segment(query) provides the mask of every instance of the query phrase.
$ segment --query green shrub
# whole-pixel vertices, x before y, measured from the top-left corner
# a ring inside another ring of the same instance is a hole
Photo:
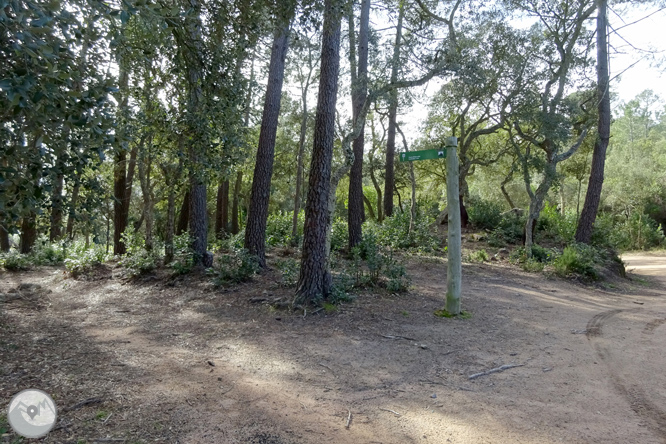
[[[126,274],[131,277],[142,275],[155,269],[159,260],[158,256],[154,251],[150,252],[142,249],[142,250],[133,252],[133,254],[126,255],[119,263],[124,269]]]
[[[297,283],[299,277],[300,267],[299,263],[293,258],[287,258],[276,261],[276,268],[280,271],[281,275],[281,285],[285,287],[295,287]]]
[[[189,232],[184,233],[174,237],[174,256],[173,260],[169,265],[174,271],[174,275],[180,275],[189,273],[192,269],[194,264],[194,254],[190,246],[190,239]]]
[[[523,232],[527,217],[514,214],[515,213],[506,213],[501,219],[498,226],[489,234],[488,239],[489,246],[498,248],[507,246],[507,244],[517,244],[522,242]]]
[[[466,207],[468,214],[470,223],[477,228],[492,230],[499,226],[502,220],[502,207],[498,203],[480,198],[470,198]]]
[[[532,244],[532,257],[530,260],[544,264],[548,263],[555,259],[558,255],[557,250],[544,248],[536,244]],[[509,258],[514,263],[524,264],[528,260],[525,248],[521,246],[511,251]]]
[[[9,252],[0,254],[0,265],[8,271],[15,271],[26,270],[30,267],[30,262],[28,256],[21,254],[16,251],[11,251]]]
[[[439,239],[431,226],[432,220],[424,216],[418,214],[414,223],[414,229],[409,233],[409,227],[410,215],[407,213],[397,213],[393,216],[385,219],[382,224],[372,221],[366,221],[363,226],[363,230],[364,236],[373,236],[379,245],[390,248],[394,250],[408,250],[425,253],[429,253],[441,251],[443,242]]]
[[[35,265],[57,265],[63,263],[66,257],[66,251],[62,242],[51,243],[46,236],[41,236],[36,242],[30,254],[30,262]]]
[[[347,223],[344,219],[340,218],[336,218],[332,223],[331,240],[331,251],[339,251],[343,250],[347,248],[349,242],[348,231],[348,227]]]
[[[214,276],[216,285],[224,285],[240,283],[250,280],[259,270],[259,266],[256,256],[252,255],[245,249],[239,249],[220,255],[217,259],[217,261],[213,268],[208,271]]]
[[[292,237],[293,212],[282,212],[269,215],[266,228],[266,244],[273,247],[278,246],[293,246],[298,245],[302,242],[304,219],[304,211],[300,211],[298,216],[297,231],[296,239]]]
[[[469,262],[477,262],[482,263],[490,260],[489,256],[485,249],[481,249],[471,253],[468,257]]]
[[[69,257],[64,261],[66,270],[74,277],[87,273],[93,270],[94,267],[104,262],[108,258],[102,246],[94,246],[86,250],[79,247],[69,251]]]
[[[533,258],[529,258],[531,259],[527,259],[521,264],[521,268],[525,271],[530,272],[540,272],[544,270],[545,264]]]
[[[360,244],[352,249],[351,254],[352,258],[348,267],[340,274],[349,276],[345,280],[345,292],[354,287],[359,288],[381,286],[392,292],[402,292],[408,289],[410,282],[404,266],[397,261],[393,256],[392,250],[380,247],[374,233],[365,233],[363,240]]]
[[[567,276],[571,274],[577,274],[594,279],[598,279],[598,274],[594,267],[595,262],[602,262],[594,248],[583,244],[575,244],[565,248],[562,254],[553,263],[556,273],[562,276]]]
[[[541,214],[537,224],[537,230],[541,232],[540,235],[548,237],[562,243],[568,243],[573,242],[577,225],[577,216],[574,211],[566,212],[564,216],[557,210],[557,206],[546,204]]]

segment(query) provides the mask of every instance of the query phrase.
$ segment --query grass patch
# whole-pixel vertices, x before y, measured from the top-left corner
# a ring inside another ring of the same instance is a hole
[[[453,318],[466,319],[470,319],[472,316],[471,312],[463,310],[461,310],[460,314],[456,315],[449,312],[445,309],[441,309],[434,312],[435,316],[443,318]]]

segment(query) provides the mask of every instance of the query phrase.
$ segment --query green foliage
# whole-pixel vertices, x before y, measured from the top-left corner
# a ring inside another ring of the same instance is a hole
[[[348,247],[349,239],[348,226],[346,220],[340,218],[336,218],[333,222],[332,226],[331,239],[331,251],[338,251],[343,250]]]
[[[76,277],[88,273],[93,270],[94,267],[104,262],[108,258],[102,246],[95,245],[87,249],[83,245],[79,245],[70,251],[70,256],[65,261],[65,267],[72,277]]]
[[[19,271],[28,269],[30,265],[29,256],[21,254],[16,251],[10,251],[9,253],[0,253],[0,264],[5,270],[10,271]]]
[[[520,216],[512,213],[507,213],[500,221],[499,225],[488,235],[488,244],[492,247],[498,248],[507,246],[509,244],[516,244],[522,241],[523,232],[526,220],[524,216]]]
[[[577,224],[577,216],[575,212],[570,211],[563,215],[557,210],[557,206],[546,204],[537,224],[537,230],[542,231],[544,236],[550,237],[554,240],[563,244],[573,242]]]
[[[258,262],[255,256],[250,254],[246,249],[238,249],[230,252],[222,254],[218,256],[214,267],[207,272],[213,276],[216,285],[227,285],[240,283],[250,280],[259,270]]]
[[[423,253],[429,253],[441,251],[442,247],[442,241],[438,238],[431,225],[433,221],[429,218],[417,214],[413,231],[409,233],[409,223],[410,215],[406,213],[397,213],[390,217],[385,219],[381,225],[373,221],[366,221],[363,226],[363,230],[364,236],[369,236],[376,240],[376,244],[395,250],[405,250]]]
[[[347,271],[353,278],[353,287],[359,288],[381,286],[392,292],[402,292],[407,291],[410,281],[404,266],[397,261],[393,256],[392,250],[380,247],[373,233],[365,233],[363,240],[360,244],[352,249],[352,258],[349,269]]]
[[[561,256],[556,259],[553,264],[557,275],[566,276],[573,274],[581,275],[588,278],[598,279],[599,275],[595,268],[595,263],[600,263],[604,261],[599,257],[599,252],[592,247],[584,244],[573,244],[565,248]]]
[[[170,265],[173,270],[175,275],[180,275],[189,273],[192,269],[194,265],[194,253],[190,246],[190,237],[188,231],[178,236],[174,236],[174,258]]]
[[[147,273],[155,269],[159,260],[159,258],[155,252],[146,251],[145,248],[132,254],[128,254],[119,261],[119,265],[123,267],[127,276],[134,277]]]
[[[544,263],[534,258],[530,258],[525,260],[525,261],[521,263],[521,267],[524,271],[531,272],[539,272],[543,271],[545,267]]]
[[[299,245],[302,240],[304,219],[304,211],[300,211],[298,216],[297,231],[298,229],[297,237],[293,238],[292,233],[293,213],[285,212],[281,212],[269,215],[267,220],[266,235],[266,244],[273,247],[278,246],[288,246]]]
[[[276,261],[276,267],[279,271],[281,275],[281,285],[285,287],[295,287],[299,278],[300,266],[298,262],[292,258],[287,258]]]
[[[489,256],[485,249],[481,249],[476,251],[469,254],[468,259],[471,262],[477,262],[481,263],[486,262],[490,260]]]
[[[478,198],[468,200],[467,209],[470,223],[476,228],[494,230],[499,226],[502,221],[502,209],[501,205],[495,202]]]

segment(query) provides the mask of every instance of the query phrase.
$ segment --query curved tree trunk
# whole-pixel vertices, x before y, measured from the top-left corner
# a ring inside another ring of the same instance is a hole
[[[587,243],[591,241],[592,233],[598,210],[603,185],[606,153],[609,142],[611,117],[609,87],[608,49],[607,34],[607,0],[597,0],[597,71],[598,122],[598,136],[594,148],[590,176],[584,206],[578,222],[575,238],[578,242]]]
[[[303,247],[300,272],[294,304],[306,305],[319,302],[328,296],[332,285],[328,259],[327,242],[330,214],[328,210],[335,127],[335,113],[340,62],[339,58],[341,15],[345,0],[325,0],[321,58],[320,79],[313,148],[310,172],[308,197],[306,202]]]
[[[228,217],[229,195],[229,180],[224,180],[218,187],[216,203],[215,224],[215,234],[218,239],[224,238],[228,231]]]
[[[281,100],[285,61],[288,46],[290,22],[291,16],[284,18],[281,24],[275,32],[268,77],[268,83],[266,93],[252,186],[249,209],[245,233],[245,247],[251,255],[255,255],[260,267],[266,268],[265,249],[265,235],[270,195],[270,191],[273,168],[275,143]]]

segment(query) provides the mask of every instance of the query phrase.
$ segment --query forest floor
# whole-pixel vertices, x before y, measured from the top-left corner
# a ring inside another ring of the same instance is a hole
[[[434,311],[442,308],[446,286],[446,263],[438,258],[409,258],[412,289],[403,295],[366,291],[334,312],[302,313],[279,311],[250,299],[290,298],[294,289],[279,288],[277,271],[267,272],[247,283],[224,289],[215,288],[205,276],[170,277],[159,273],[128,281],[119,276],[119,270],[104,265],[88,281],[68,278],[61,267],[45,267],[0,275],[0,292],[6,295],[0,306],[0,402],[3,410],[13,395],[25,388],[39,388],[52,395],[59,410],[57,425],[43,442],[80,443],[262,443],[266,444],[331,443],[666,443],[666,254],[625,254],[630,279],[600,287],[523,272],[503,263],[463,265],[463,308],[472,315],[467,320],[434,317]],[[8,431],[0,442],[22,442]],[[501,366],[504,370],[476,376]]]

